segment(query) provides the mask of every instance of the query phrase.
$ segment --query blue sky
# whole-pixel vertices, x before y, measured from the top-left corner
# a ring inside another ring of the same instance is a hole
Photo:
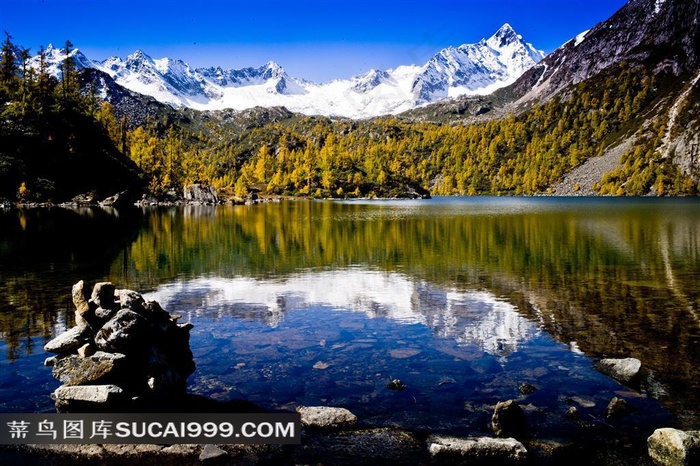
[[[422,64],[443,47],[476,42],[491,35],[506,22],[537,48],[550,52],[569,39],[612,15],[627,0],[541,0],[383,1],[379,0],[343,1],[204,1],[22,0],[0,0],[0,30],[9,31],[16,43],[37,51],[40,45],[62,45],[68,38],[90,58],[101,59],[114,55],[124,58],[138,48],[155,58],[168,57],[182,59],[193,66],[221,66],[227,68],[259,66],[270,60],[278,62],[292,76],[320,82],[357,75],[372,68],[386,69],[405,64]]]

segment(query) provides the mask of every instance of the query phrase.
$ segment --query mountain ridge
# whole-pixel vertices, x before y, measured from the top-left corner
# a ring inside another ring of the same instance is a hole
[[[93,68],[107,73],[119,84],[132,91],[151,96],[176,108],[185,107],[201,110],[242,109],[258,106],[283,106],[302,114],[364,118],[396,113],[445,98],[468,94],[487,93],[509,84],[544,57],[544,53],[525,41],[507,22],[492,36],[477,43],[442,49],[424,65],[404,65],[388,70],[372,70],[348,79],[338,79],[324,83],[315,83],[289,76],[281,66],[272,60],[261,66],[227,70],[217,66],[193,68],[181,60],[168,58],[154,59],[140,49],[125,58],[111,57],[101,61],[91,60],[76,48],[71,53],[78,68]],[[53,75],[60,75],[61,51],[49,45],[47,54]]]

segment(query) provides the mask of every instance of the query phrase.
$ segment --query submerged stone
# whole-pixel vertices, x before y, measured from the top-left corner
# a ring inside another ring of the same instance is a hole
[[[456,380],[450,377],[442,377],[438,382],[438,386],[453,384],[457,384]]]
[[[387,388],[393,390],[400,391],[405,389],[406,385],[399,379],[393,379],[387,384]]]
[[[306,437],[300,451],[295,455],[294,464],[305,464],[372,465],[390,464],[394,465],[417,464],[424,464],[428,458],[422,442],[412,433],[384,428],[377,429],[355,430],[332,432],[321,431]]]
[[[596,406],[596,402],[593,398],[584,396],[574,396],[566,399],[567,404],[571,404],[575,403],[579,405],[580,407],[585,408],[592,408]]]
[[[519,386],[519,390],[521,394],[526,395],[533,394],[536,390],[537,392],[537,387],[534,386],[528,383],[524,383]]]
[[[579,420],[580,416],[578,410],[575,406],[572,406],[566,411],[565,416],[570,419],[573,420]]]
[[[414,348],[403,348],[401,349],[393,349],[389,351],[392,358],[399,359],[405,359],[410,358],[417,355],[421,353],[421,350]]]
[[[613,397],[606,408],[606,415],[608,418],[619,417],[630,414],[635,411],[635,408],[622,398]]]

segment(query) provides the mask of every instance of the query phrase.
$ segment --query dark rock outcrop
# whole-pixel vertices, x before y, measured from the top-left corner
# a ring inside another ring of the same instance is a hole
[[[192,184],[190,185],[184,186],[183,193],[184,199],[190,203],[209,204],[217,204],[219,200],[216,189],[212,186],[197,184]]]
[[[527,420],[524,413],[518,403],[512,399],[507,401],[497,403],[492,418],[492,425],[494,433],[499,437],[507,437],[523,435],[527,430]]]

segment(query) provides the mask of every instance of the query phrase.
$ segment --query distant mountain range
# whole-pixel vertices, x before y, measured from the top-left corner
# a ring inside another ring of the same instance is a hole
[[[361,118],[397,113],[446,98],[464,95],[487,94],[512,83],[526,71],[544,58],[545,54],[527,42],[508,24],[504,24],[494,35],[475,44],[466,44],[441,50],[424,65],[407,65],[388,70],[371,70],[364,74],[349,79],[318,83],[290,77],[281,66],[272,61],[257,68],[252,67],[236,70],[226,70],[219,67],[193,68],[181,60],[166,58],[154,59],[141,51],[136,51],[125,59],[111,57],[103,61],[91,60],[76,48],[71,52],[78,68],[91,68],[106,73],[118,84],[132,91],[153,97],[162,103],[201,110],[218,110],[228,108],[239,110],[260,106],[264,107],[283,106],[292,111],[310,115],[322,115]],[[64,57],[62,50],[49,46],[45,52],[52,73],[60,76],[60,64]]]

